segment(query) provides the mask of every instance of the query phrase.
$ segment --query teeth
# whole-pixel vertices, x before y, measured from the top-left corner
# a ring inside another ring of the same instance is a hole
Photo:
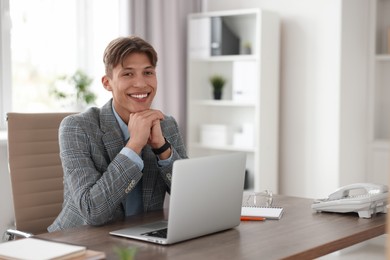
[[[149,95],[147,94],[133,94],[129,96],[131,96],[131,97],[139,99],[145,98]]]

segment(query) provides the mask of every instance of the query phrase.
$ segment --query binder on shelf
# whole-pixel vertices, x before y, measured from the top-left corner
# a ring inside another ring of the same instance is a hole
[[[201,144],[206,145],[219,145],[223,146],[227,144],[228,142],[228,138],[227,133],[228,135],[228,129],[227,125],[219,124],[203,124],[199,127],[201,128],[200,136],[200,140]]]
[[[251,102],[255,102],[256,98],[256,94],[258,86],[257,75],[258,68],[255,61],[235,61],[233,64],[233,76],[232,80],[233,90],[233,101]]]
[[[227,25],[223,19],[223,17],[211,17],[211,56],[228,55],[238,55],[240,50],[240,41],[239,37],[235,35],[235,34]]]
[[[210,19],[206,17],[207,18],[201,18],[191,19],[189,22],[189,40],[188,38],[189,44],[189,54],[191,58],[208,58],[210,55],[210,50],[211,34],[210,29],[211,31],[211,26]]]

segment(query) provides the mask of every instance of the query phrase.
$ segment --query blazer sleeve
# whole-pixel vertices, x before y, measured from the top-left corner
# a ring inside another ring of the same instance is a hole
[[[164,137],[169,141],[171,145],[172,155],[172,159],[171,163],[165,166],[159,167],[161,175],[170,189],[171,185],[172,171],[173,162],[177,160],[182,159],[188,158],[184,142],[177,123],[175,119],[170,116],[166,116],[165,120],[161,124],[162,129]]]
[[[60,148],[60,154],[64,171],[64,200],[72,200],[72,204],[83,218],[86,224],[95,225],[100,225],[106,223],[115,218],[116,212],[121,203],[126,195],[124,191],[129,190],[129,186],[136,184],[142,176],[142,174],[137,165],[125,156],[119,153],[110,161],[105,152],[106,147],[97,139],[102,137],[95,133],[99,129],[87,129],[80,119],[72,116],[64,119],[60,126],[59,132]]]

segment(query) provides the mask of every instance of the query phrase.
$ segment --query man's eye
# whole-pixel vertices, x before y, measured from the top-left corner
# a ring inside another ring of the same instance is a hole
[[[146,70],[145,75],[154,75],[154,72],[152,71],[147,71]]]

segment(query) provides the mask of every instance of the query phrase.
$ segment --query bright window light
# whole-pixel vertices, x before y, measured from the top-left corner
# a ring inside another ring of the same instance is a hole
[[[103,0],[12,0],[10,4],[10,10],[12,26],[11,33],[12,85],[12,110],[22,112],[40,112],[70,110],[63,106],[49,93],[52,86],[60,76],[73,74],[77,69],[82,69],[93,79],[92,88],[98,96],[97,105],[101,105],[108,100],[110,94],[101,87],[100,79],[104,72],[102,58],[104,49],[108,42],[119,35],[119,1]]]

